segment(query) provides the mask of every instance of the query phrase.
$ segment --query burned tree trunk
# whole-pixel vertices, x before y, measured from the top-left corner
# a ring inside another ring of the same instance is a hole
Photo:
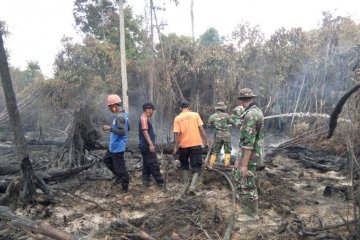
[[[68,158],[66,162],[65,161],[65,166],[71,166],[69,167],[77,166],[81,166],[86,163],[85,150],[91,151],[89,150],[103,149],[104,147],[100,145],[97,141],[101,136],[99,132],[94,128],[91,122],[90,112],[83,107],[79,111],[74,112],[74,118],[71,131],[60,153],[61,155],[61,161],[63,161],[66,153],[68,153]]]
[[[334,132],[337,125],[337,121],[338,117],[341,112],[344,105],[350,96],[358,90],[360,89],[360,83],[359,83],[356,85],[345,94],[343,95],[337,104],[332,113],[330,117],[329,128],[329,130],[327,138],[331,138]]]
[[[0,75],[6,102],[6,108],[9,116],[10,122],[14,135],[14,139],[16,147],[17,157],[19,163],[21,163],[21,168],[23,175],[22,188],[19,194],[20,200],[26,204],[34,202],[34,196],[36,193],[35,189],[37,184],[43,191],[49,197],[49,192],[47,187],[45,183],[38,177],[34,174],[27,150],[25,138],[23,131],[23,128],[18,108],[15,94],[12,83],[5,50],[2,37],[4,32],[0,22]],[[0,200],[0,204],[8,204],[15,201],[10,197],[19,195],[13,192],[18,188],[14,188],[13,187],[14,191],[10,191],[10,189],[6,193]]]

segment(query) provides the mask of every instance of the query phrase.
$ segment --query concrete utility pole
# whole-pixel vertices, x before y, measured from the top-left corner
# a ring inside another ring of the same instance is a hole
[[[126,65],[126,61],[125,42],[125,38],[124,17],[124,13],[123,6],[124,0],[119,0],[119,12],[120,32],[120,56],[121,68],[122,88],[122,94],[123,106],[126,111],[129,112],[129,107],[128,94],[127,74]]]
[[[154,43],[153,18],[153,11],[155,11],[154,8],[153,0],[150,0],[150,43],[149,52],[150,60],[149,79],[149,98],[150,102],[153,102],[154,100],[154,79],[155,74],[154,70],[155,66],[153,47],[154,49]]]
[[[191,4],[190,9],[191,15],[192,31],[192,38],[195,43],[195,34],[194,19],[194,11],[193,13],[194,0],[191,0]]]

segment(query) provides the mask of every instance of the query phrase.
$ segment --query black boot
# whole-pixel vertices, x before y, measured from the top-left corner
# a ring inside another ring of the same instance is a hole
[[[145,179],[145,176],[142,180],[144,186],[147,188],[151,186],[151,181],[152,183],[151,178],[147,177]]]
[[[128,191],[128,185],[126,185],[122,184],[122,191],[123,193],[127,193]]]
[[[156,186],[159,188],[164,188],[164,181],[160,182],[162,181],[158,182],[156,182]]]

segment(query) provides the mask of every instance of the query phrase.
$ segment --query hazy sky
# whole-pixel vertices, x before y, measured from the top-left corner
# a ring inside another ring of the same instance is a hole
[[[321,11],[330,11],[337,15],[350,16],[358,23],[360,23],[360,0],[256,0],[194,0],[195,28],[195,33],[197,37],[209,27],[215,27],[221,35],[229,35],[238,23],[245,21],[249,22],[253,25],[259,24],[267,36],[279,28],[301,27],[305,30],[316,28],[322,20]],[[53,63],[55,56],[61,47],[60,39],[64,36],[75,36],[74,23],[72,14],[73,0],[0,0],[0,20],[6,21],[11,34],[5,39],[5,44],[10,56],[10,64],[21,69],[25,68],[29,60],[38,61],[42,70],[47,76],[51,76]],[[166,12],[159,14],[159,19],[166,20],[168,24],[165,32],[174,32],[185,35],[191,35],[190,0],[179,0],[180,4],[176,6],[172,3],[166,3]],[[126,2],[134,7],[136,13],[142,14],[146,0],[129,0]]]

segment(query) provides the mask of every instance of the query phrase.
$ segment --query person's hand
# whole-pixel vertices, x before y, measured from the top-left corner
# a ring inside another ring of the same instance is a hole
[[[240,169],[242,178],[246,178],[248,175],[248,168],[243,166],[240,166]]]
[[[175,148],[174,146],[172,155],[175,156],[176,156],[177,150],[176,146]]]
[[[102,125],[102,130],[105,131],[110,131],[111,127],[107,125]]]
[[[155,147],[152,143],[149,147],[150,152],[153,153],[155,152]]]

